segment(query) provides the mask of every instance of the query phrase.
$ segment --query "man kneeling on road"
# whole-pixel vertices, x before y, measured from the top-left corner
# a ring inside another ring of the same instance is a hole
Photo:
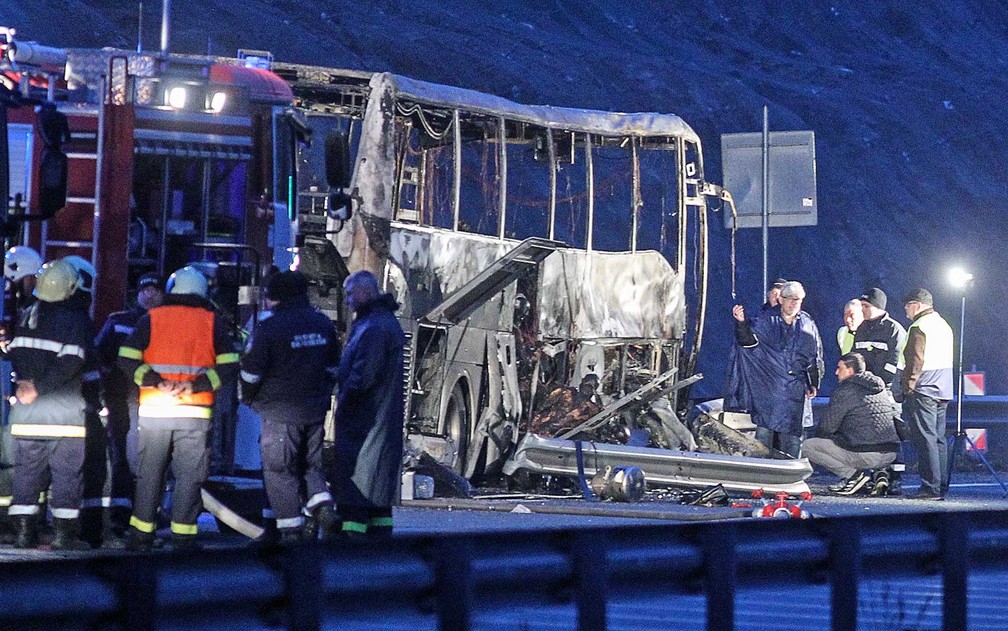
[[[804,454],[812,464],[829,470],[842,478],[841,482],[829,488],[841,495],[853,495],[864,491],[872,478],[872,470],[884,468],[895,461],[899,443],[893,419],[898,413],[882,379],[866,370],[863,356],[858,353],[848,353],[839,359],[836,374],[840,382],[831,395],[825,418],[817,427],[817,437],[806,439],[803,448]],[[878,489],[874,494],[884,494],[884,489]]]

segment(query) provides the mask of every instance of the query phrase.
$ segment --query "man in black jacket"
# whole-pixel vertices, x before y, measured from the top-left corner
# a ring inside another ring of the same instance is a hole
[[[392,506],[398,501],[403,444],[404,388],[403,348],[408,341],[394,314],[399,306],[391,294],[380,294],[375,276],[367,271],[357,271],[344,282],[347,305],[356,315],[336,375],[338,394],[335,423],[335,472],[334,489],[344,535],[388,536],[392,530]]]
[[[299,540],[304,522],[302,507],[314,516],[326,535],[335,523],[331,497],[322,467],[323,423],[329,408],[334,385],[333,373],[339,360],[337,334],[333,322],[309,304],[306,278],[299,271],[285,271],[272,275],[267,287],[267,298],[275,304],[271,317],[259,323],[250,348],[241,363],[243,397],[262,418],[261,443],[264,483],[268,499],[277,523],[281,543],[291,543]]]
[[[863,356],[867,370],[882,379],[888,389],[897,373],[897,364],[905,342],[907,333],[903,326],[889,316],[886,310],[887,296],[881,289],[872,287],[860,297],[864,320],[858,327],[854,335],[854,351]]]
[[[831,395],[826,415],[817,428],[817,436],[806,440],[803,447],[806,456],[812,464],[829,470],[842,478],[842,482],[830,488],[841,495],[852,495],[865,489],[872,476],[872,470],[882,468],[894,462],[899,443],[893,419],[898,413],[893,400],[881,379],[865,369],[864,359],[857,353],[848,353],[839,360],[836,373],[840,382]]]

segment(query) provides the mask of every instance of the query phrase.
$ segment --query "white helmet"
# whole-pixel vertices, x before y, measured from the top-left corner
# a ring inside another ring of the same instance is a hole
[[[171,275],[167,283],[167,291],[171,294],[193,294],[201,297],[206,298],[208,294],[208,283],[206,277],[194,267],[190,266],[186,266],[178,270]]]
[[[10,281],[15,282],[20,280],[25,277],[37,274],[42,266],[42,260],[39,254],[32,248],[25,246],[14,246],[5,253],[4,276]]]
[[[60,302],[69,298],[78,288],[80,280],[77,272],[72,265],[65,260],[60,259],[45,264],[40,273],[33,293],[40,300],[46,302]]]
[[[62,258],[69,264],[77,271],[79,278],[78,288],[88,293],[93,293],[96,275],[96,271],[92,263],[82,257],[76,255],[73,255]]]

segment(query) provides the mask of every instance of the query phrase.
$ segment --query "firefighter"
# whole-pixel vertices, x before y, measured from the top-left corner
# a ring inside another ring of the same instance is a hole
[[[101,376],[98,355],[90,352],[87,359],[82,386],[85,403],[85,424],[87,429],[85,443],[85,458],[83,472],[83,489],[80,520],[82,536],[94,548],[102,546],[103,516],[108,475],[106,430],[102,423],[100,412],[102,407]],[[68,304],[91,323],[91,335],[94,339],[94,329],[90,314],[93,298],[94,285],[97,274],[91,262],[76,254],[62,259],[74,268],[78,276],[78,282]]]
[[[93,343],[90,320],[72,305],[72,296],[79,284],[79,278],[73,267],[64,260],[50,262],[40,273],[34,293],[38,301],[10,345],[10,354],[16,376],[16,402],[11,411],[11,432],[16,441],[16,458],[13,501],[8,513],[16,522],[16,546],[22,548],[34,547],[36,540],[36,520],[40,509],[38,498],[51,483],[50,507],[55,523],[55,538],[52,544],[55,549],[87,549],[87,545],[78,539],[78,521],[81,500],[82,470],[85,454],[85,403],[82,391],[83,374]]]
[[[202,507],[200,493],[208,474],[209,460],[208,439],[215,393],[236,370],[239,357],[224,320],[215,313],[209,300],[207,279],[195,268],[187,265],[170,276],[164,303],[140,317],[133,332],[119,350],[118,366],[139,386],[137,479],[127,545],[136,550],[150,549],[154,542],[158,510],[164,486],[166,469],[170,460],[175,481],[171,513],[172,541],[180,548],[196,547],[197,519]]]
[[[251,346],[241,363],[242,391],[245,399],[262,418],[260,445],[262,454],[264,484],[282,544],[299,540],[305,523],[302,506],[315,517],[314,522],[328,535],[335,523],[332,500],[322,468],[323,423],[330,404],[334,383],[332,375],[339,361],[338,338],[332,321],[309,304],[306,277],[298,271],[286,271],[273,274],[267,286],[267,298],[275,304],[272,315],[258,326]]]
[[[335,491],[342,532],[349,536],[369,535],[386,536],[392,532],[392,507],[399,495],[403,443],[404,379],[403,348],[407,340],[394,314],[398,305],[391,294],[379,294],[376,277],[368,271],[357,271],[344,282],[347,307],[356,314],[337,372],[338,393],[335,424]]]
[[[107,412],[106,433],[110,483],[109,487],[110,525],[112,533],[117,537],[124,536],[129,523],[135,484],[129,454],[136,452],[128,447],[129,431],[136,431],[138,388],[116,365],[119,349],[134,329],[138,320],[151,309],[160,305],[165,297],[161,278],[155,273],[149,273],[140,277],[137,283],[135,305],[130,309],[113,313],[109,316],[94,342],[102,376],[103,398]]]

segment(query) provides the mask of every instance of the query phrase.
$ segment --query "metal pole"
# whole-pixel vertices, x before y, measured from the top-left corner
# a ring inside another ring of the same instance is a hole
[[[462,156],[461,149],[460,115],[459,110],[455,109],[452,115],[453,141],[453,176],[452,199],[453,225],[453,231],[457,232],[459,230],[460,216],[461,177],[462,170],[461,165]]]
[[[161,35],[161,55],[167,55],[169,48],[169,39],[170,31],[169,27],[170,17],[171,0],[162,0],[162,12]]]
[[[964,381],[963,366],[964,329],[965,323],[965,309],[966,287],[963,287],[962,291],[961,304],[960,336],[959,343],[959,366],[957,402],[957,436],[963,432],[962,425],[962,414],[963,392]]]
[[[555,240],[556,197],[557,173],[557,159],[555,143],[552,129],[547,129],[546,134],[550,175],[549,219],[548,236],[550,240]]]
[[[765,104],[763,111],[762,165],[762,228],[763,266],[762,287],[759,295],[763,296],[768,286],[768,234],[769,212],[769,139],[768,108]]]
[[[593,248],[594,208],[594,177],[592,147],[591,135],[586,133],[585,138],[586,181],[587,191],[587,205],[588,221],[587,230],[586,247],[587,251],[591,252]]]
[[[498,239],[504,239],[506,227],[507,195],[507,149],[505,121],[504,117],[498,117],[499,178],[498,233]]]
[[[137,38],[137,46],[136,51],[138,54],[142,52],[143,28],[143,1],[141,0],[138,7],[138,15]]]

